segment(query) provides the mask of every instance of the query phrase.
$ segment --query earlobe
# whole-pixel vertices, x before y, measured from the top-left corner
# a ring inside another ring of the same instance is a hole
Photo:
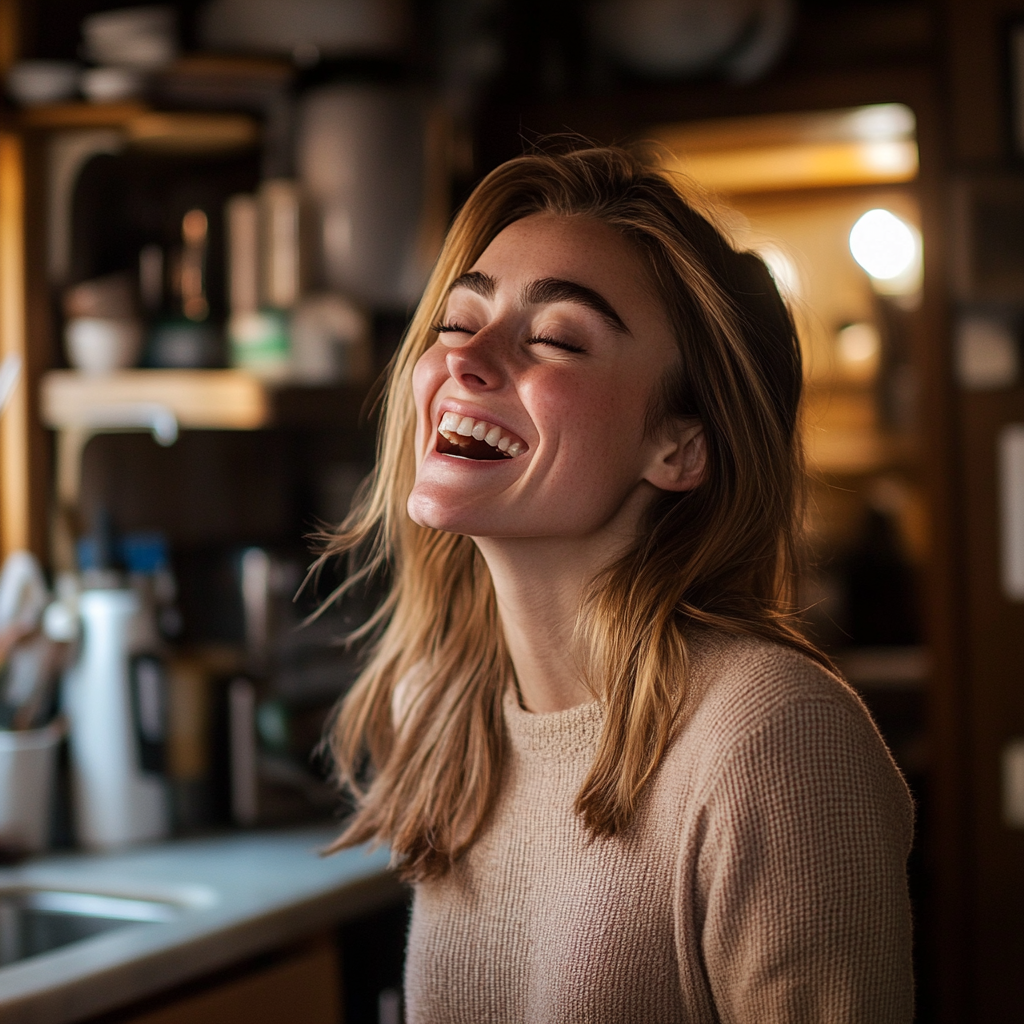
[[[657,450],[655,458],[645,479],[654,486],[665,491],[681,492],[693,489],[703,481],[706,468],[706,441],[703,424],[693,421],[685,421],[677,424]]]

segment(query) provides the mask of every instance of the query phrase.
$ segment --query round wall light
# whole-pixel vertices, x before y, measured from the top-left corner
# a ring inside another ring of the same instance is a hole
[[[864,213],[854,225],[849,236],[850,251],[856,261],[870,276],[877,290],[885,294],[909,294],[920,288],[921,272],[921,243],[917,229],[888,210],[877,208]]]

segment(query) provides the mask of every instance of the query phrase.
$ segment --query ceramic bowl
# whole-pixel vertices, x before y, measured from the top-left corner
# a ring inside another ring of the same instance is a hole
[[[106,66],[89,69],[83,73],[81,79],[81,89],[84,96],[89,100],[96,103],[115,102],[137,98],[144,92],[146,83],[145,75],[134,69],[122,67]]]
[[[8,73],[6,80],[7,91],[15,101],[22,105],[28,106],[62,101],[74,97],[77,91],[81,72],[78,65],[69,61],[25,60],[15,63]]]
[[[65,340],[68,359],[73,367],[86,373],[101,374],[133,366],[137,363],[141,349],[143,332],[141,322],[130,319],[86,318],[82,317],[69,320],[65,329]]]

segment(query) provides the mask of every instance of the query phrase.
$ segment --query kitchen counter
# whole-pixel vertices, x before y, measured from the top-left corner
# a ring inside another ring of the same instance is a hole
[[[402,888],[387,869],[388,850],[351,849],[324,859],[317,854],[337,832],[325,828],[296,831],[254,833],[172,842],[106,855],[74,854],[46,857],[15,868],[0,870],[0,889],[33,887],[163,901],[180,908],[173,920],[119,928],[0,968],[0,1019],[6,1024],[64,1024],[120,1007],[291,942],[399,898]]]

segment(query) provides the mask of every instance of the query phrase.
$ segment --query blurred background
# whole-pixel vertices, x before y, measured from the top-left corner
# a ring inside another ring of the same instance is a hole
[[[374,606],[375,593],[359,593],[297,629],[345,577],[331,565],[293,600],[310,562],[311,534],[342,519],[374,456],[374,384],[398,343],[453,212],[488,170],[554,134],[605,143],[651,139],[666,167],[689,175],[724,202],[736,242],[763,255],[795,313],[805,354],[806,399],[802,427],[809,460],[808,571],[801,600],[809,632],[836,659],[873,712],[918,801],[917,837],[911,864],[921,1022],[1024,1021],[1024,382],[1024,2],[1020,0],[220,0],[129,6],[94,0],[0,0],[0,531],[0,759],[22,796],[0,794],[0,839],[11,858],[56,849],[114,850],[139,842],[335,819],[338,813],[318,744],[329,710],[354,676],[357,657],[336,642]],[[347,1020],[398,1021],[404,906],[400,900],[336,933]]]

